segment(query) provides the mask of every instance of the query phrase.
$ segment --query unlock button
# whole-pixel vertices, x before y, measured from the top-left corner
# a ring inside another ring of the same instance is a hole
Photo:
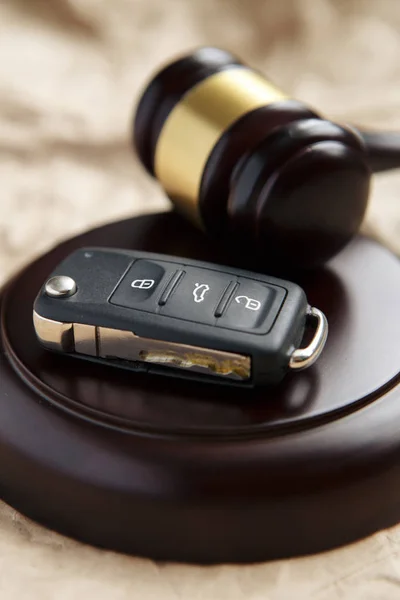
[[[261,301],[257,299],[251,298],[248,296],[243,295],[241,296],[237,296],[235,297],[235,301],[240,304],[244,305],[247,310],[257,311],[257,312],[261,309],[262,305]]]
[[[285,290],[277,286],[265,285],[260,282],[254,281],[250,279],[240,278],[239,284],[230,296],[229,301],[224,309],[222,314],[217,320],[217,326],[238,330],[260,330],[259,333],[268,331],[272,325],[285,296]]]

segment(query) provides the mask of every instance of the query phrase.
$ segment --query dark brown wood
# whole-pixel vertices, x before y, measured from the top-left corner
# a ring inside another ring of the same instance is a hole
[[[295,100],[288,99],[264,106],[249,112],[225,130],[213,149],[204,168],[199,197],[199,206],[202,219],[207,231],[211,232],[218,237],[226,228],[228,198],[231,190],[235,188],[233,181],[240,170],[239,166],[248,152],[253,150],[268,136],[282,126],[296,120],[302,120],[316,118],[318,116],[302,103]],[[251,209],[251,203],[249,200],[247,209],[252,225],[256,217]],[[251,191],[255,180],[248,182],[248,192]],[[246,223],[243,223],[243,229],[246,230]]]
[[[331,122],[318,119],[303,118],[274,129],[241,163],[231,184],[227,207],[228,221],[227,226],[232,240],[243,240],[242,245],[253,247],[256,252],[274,264],[288,264],[307,267],[321,265],[334,256],[358,233],[367,207],[370,181],[370,171],[361,141],[352,131]]]
[[[398,260],[377,244],[360,236],[324,270],[296,276],[307,292],[310,302],[326,311],[331,329],[325,353],[311,370],[289,376],[281,386],[250,391],[137,375],[43,352],[35,339],[31,319],[33,299],[44,279],[67,253],[83,245],[104,245],[161,252],[229,263],[229,258],[173,213],[135,218],[99,228],[64,243],[27,267],[4,289],[1,298],[0,409],[0,493],[5,500],[29,516],[54,529],[93,544],[161,559],[208,562],[261,560],[318,551],[349,542],[400,520],[400,437],[399,338],[400,266]]]

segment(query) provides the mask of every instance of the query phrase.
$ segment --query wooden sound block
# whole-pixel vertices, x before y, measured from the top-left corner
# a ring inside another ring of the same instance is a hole
[[[1,295],[0,400],[0,488],[3,499],[27,515],[53,529],[95,545],[161,559],[202,562],[255,561],[321,551],[362,537],[400,521],[400,263],[394,256],[373,241],[359,237],[323,270],[296,277],[307,293],[310,303],[322,309],[329,318],[330,332],[325,352],[309,371],[290,374],[280,386],[247,390],[138,374],[47,353],[37,344],[32,323],[32,305],[38,290],[50,272],[73,249],[90,245],[129,248],[180,255],[223,263],[239,259],[227,256],[175,214],[156,214],[114,223],[69,240],[28,266],[7,285]],[[256,269],[242,251],[243,266]]]

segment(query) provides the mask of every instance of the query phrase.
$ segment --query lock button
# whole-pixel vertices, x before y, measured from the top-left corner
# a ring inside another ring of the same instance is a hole
[[[161,261],[152,261],[141,259],[134,262],[122,279],[110,300],[110,303],[129,308],[135,308],[141,310],[158,312],[158,301],[164,289],[179,267],[179,265]]]
[[[265,333],[271,328],[285,297],[286,291],[282,288],[276,286],[264,285],[251,279],[239,278],[237,287],[233,288],[228,300],[225,305],[222,315],[217,319],[216,326],[238,330],[250,330],[261,329],[260,333]]]

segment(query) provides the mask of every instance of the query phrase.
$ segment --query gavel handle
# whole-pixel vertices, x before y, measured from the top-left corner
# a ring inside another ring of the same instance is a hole
[[[391,132],[367,131],[359,129],[359,131],[367,147],[370,158],[370,162],[373,172],[377,172],[400,168],[400,132]]]

